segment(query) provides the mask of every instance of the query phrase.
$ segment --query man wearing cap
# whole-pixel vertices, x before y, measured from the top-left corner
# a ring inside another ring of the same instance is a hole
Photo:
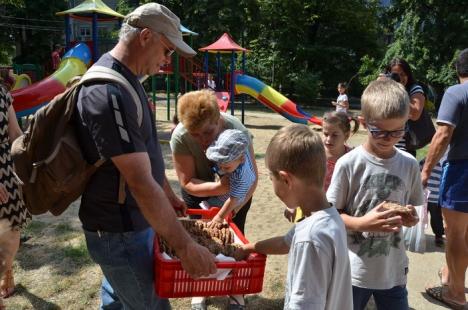
[[[165,175],[165,168],[153,116],[147,103],[147,96],[137,76],[156,74],[162,65],[170,62],[170,57],[174,50],[186,57],[195,55],[194,51],[183,42],[179,18],[164,6],[154,3],[149,3],[139,7],[125,17],[119,35],[119,42],[110,52],[103,55],[95,64],[113,69],[123,75],[133,87],[141,100],[142,112],[142,122],[138,121],[138,104],[126,88],[117,83],[109,82],[92,83],[82,86],[77,102],[76,121],[77,133],[83,153],[88,162],[93,163],[102,158],[106,160],[92,176],[82,196],[79,214],[85,234],[88,250],[93,260],[100,265],[104,275],[101,306],[104,310],[110,302],[117,299],[125,309],[170,309],[169,302],[156,296],[153,285],[153,237],[155,232],[165,238],[175,250],[185,270],[195,278],[214,273],[216,268],[213,255],[205,248],[195,243],[177,220],[174,209],[182,209],[186,206],[173,192]],[[108,293],[113,293],[112,299]]]

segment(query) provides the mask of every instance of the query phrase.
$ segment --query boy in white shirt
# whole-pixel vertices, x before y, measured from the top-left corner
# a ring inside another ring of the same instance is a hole
[[[244,245],[242,251],[246,254],[253,252],[257,252],[265,254],[285,254],[289,252],[286,292],[284,309],[308,309],[348,310],[352,309],[352,296],[349,261],[347,253],[345,228],[338,212],[327,202],[323,186],[326,168],[326,158],[323,144],[319,135],[305,125],[293,124],[279,130],[272,139],[266,152],[266,165],[269,170],[275,193],[289,208],[296,208],[301,206],[305,219],[298,223],[284,236],[280,236],[250,244]]]
[[[398,150],[394,146],[405,133],[405,126],[409,113],[409,97],[401,84],[391,80],[372,81],[364,92],[361,99],[362,113],[361,122],[368,132],[367,140],[360,146],[341,157],[337,162],[327,194],[327,198],[340,212],[348,232],[348,245],[352,277],[354,309],[365,309],[368,300],[373,295],[378,309],[408,310],[408,303],[406,285],[407,281],[408,263],[402,233],[400,232],[401,226],[414,226],[418,221],[417,214],[411,205],[422,205],[424,197],[418,163],[414,157],[403,151]],[[382,205],[386,201],[391,201],[410,208],[412,214],[404,220],[392,210],[385,210]]]

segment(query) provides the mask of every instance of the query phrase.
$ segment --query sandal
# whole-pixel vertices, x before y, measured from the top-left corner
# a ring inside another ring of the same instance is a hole
[[[15,290],[15,286],[13,274],[13,270],[12,269],[8,269],[3,276],[0,282],[0,297],[3,298],[7,298],[13,295]],[[1,306],[0,309],[1,310]]]
[[[450,308],[456,310],[461,310],[465,309],[466,303],[465,304],[461,304],[451,300],[446,299],[443,295],[444,287],[445,286],[435,286],[431,287],[426,287],[425,291],[429,296],[438,301],[444,304]]]
[[[230,295],[229,298],[230,302],[228,308],[230,310],[244,310],[246,309],[246,305],[245,304],[243,305],[234,297]],[[231,303],[233,301],[236,303]],[[244,301],[245,303],[245,300]]]

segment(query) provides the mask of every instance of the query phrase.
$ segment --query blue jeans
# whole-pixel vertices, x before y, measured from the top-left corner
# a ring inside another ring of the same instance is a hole
[[[86,239],[88,250],[93,261],[100,265],[104,277],[101,295],[102,300],[101,309],[133,309],[137,310],[144,309],[171,309],[169,301],[158,297],[155,292],[153,282],[154,275],[153,260],[153,243],[154,231],[150,228],[141,231],[120,233],[96,232],[84,231]]]
[[[352,287],[353,296],[353,300],[354,310],[364,310],[372,294],[378,310],[409,310],[406,286],[404,285],[402,286],[396,286],[390,289],[371,289],[363,288],[355,286]]]
[[[115,292],[105,276],[104,276],[102,281],[101,288],[101,299],[100,310],[118,310],[123,309],[123,306]]]

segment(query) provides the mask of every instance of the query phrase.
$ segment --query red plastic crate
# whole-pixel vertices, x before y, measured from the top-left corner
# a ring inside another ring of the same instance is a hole
[[[159,248],[158,236],[154,240],[154,265],[155,279],[154,285],[157,295],[164,298],[173,298],[203,296],[214,296],[237,295],[257,293],[262,291],[266,260],[266,256],[256,253],[250,254],[246,260],[235,262],[222,262],[216,263],[218,269],[231,269],[230,274],[223,280],[218,280],[214,278],[194,280],[183,269],[179,260],[172,260],[164,259],[161,254]],[[188,210],[188,214],[199,214],[205,219],[213,217],[217,212],[211,209],[209,210]],[[230,227],[238,238],[244,243],[248,243],[247,240],[232,221],[228,221]]]

